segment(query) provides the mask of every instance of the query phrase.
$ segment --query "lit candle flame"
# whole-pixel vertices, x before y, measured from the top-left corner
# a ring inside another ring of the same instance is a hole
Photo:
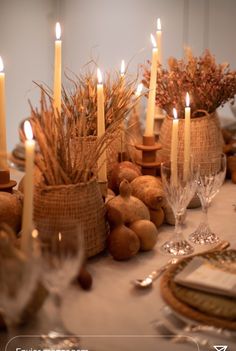
[[[58,234],[58,238],[60,242],[62,239],[62,235],[60,231]]]
[[[97,79],[99,84],[102,84],[103,79],[102,78],[102,74],[100,69],[98,67],[97,72]]]
[[[175,120],[176,118],[177,120],[178,116],[176,108],[173,108],[173,114]]]
[[[157,46],[155,38],[152,33],[150,37],[151,37],[151,43],[152,41],[153,48],[157,48]]]
[[[0,55],[0,71],[1,73],[4,69],[3,61]]]
[[[135,92],[136,97],[139,97],[141,94],[143,87],[143,83],[139,83],[137,87],[136,94]]]
[[[190,105],[190,97],[188,91],[186,94],[186,107],[189,107]]]
[[[123,59],[121,62],[120,75],[123,76],[124,76],[125,72],[125,62]]]
[[[56,39],[59,40],[61,39],[61,27],[59,22],[57,22],[55,27]]]
[[[38,236],[38,230],[37,229],[33,229],[32,234],[32,236],[35,240]]]
[[[161,21],[159,17],[157,20],[157,30],[160,31],[161,31]]]
[[[24,132],[27,140],[33,140],[33,133],[31,125],[29,121],[27,119],[24,123]]]

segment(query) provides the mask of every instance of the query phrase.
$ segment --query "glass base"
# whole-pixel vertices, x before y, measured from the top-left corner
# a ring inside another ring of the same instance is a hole
[[[192,246],[186,240],[182,240],[180,241],[169,241],[165,242],[161,248],[164,253],[174,256],[182,256],[191,254],[194,250]]]
[[[189,239],[192,243],[200,245],[214,244],[218,242],[220,240],[218,236],[213,232],[211,230],[207,223],[201,223],[200,224],[196,230],[189,236]]]
[[[49,349],[62,350],[70,348],[75,348],[79,349],[79,337],[68,335],[63,335],[60,333],[55,331],[51,331],[46,335],[41,335],[41,343],[40,347],[43,349]]]

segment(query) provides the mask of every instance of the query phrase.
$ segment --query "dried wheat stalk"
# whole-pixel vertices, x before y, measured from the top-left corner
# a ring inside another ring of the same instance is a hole
[[[63,99],[67,108],[75,119],[80,119],[82,114],[86,120],[86,129],[87,135],[91,135],[96,136],[97,130],[97,97],[96,92],[97,88],[96,69],[96,65],[89,65],[87,72],[78,76],[75,75],[73,78],[67,77],[72,83],[73,88],[69,91],[63,90]],[[109,73],[106,74],[104,82],[104,87],[105,121],[106,129],[115,120],[121,120],[126,118],[136,103],[133,98],[135,91],[137,82],[137,78],[131,80],[127,76],[124,85],[118,72],[115,72],[115,78]]]
[[[74,89],[69,92],[63,89],[63,100],[61,117],[53,110],[53,101],[50,90],[40,85],[41,95],[40,111],[31,105],[31,121],[34,135],[39,147],[39,153],[36,154],[35,163],[42,173],[46,185],[75,184],[81,182],[86,182],[94,176],[92,170],[98,159],[119,134],[121,123],[132,109],[137,101],[133,97],[135,89],[136,81],[129,82],[122,88],[118,74],[113,82],[109,74],[104,84],[106,131],[102,137],[95,140],[89,150],[86,146],[87,138],[96,136],[97,116],[96,85],[96,80],[93,74],[86,74],[86,76],[80,77],[77,81],[73,81]]]

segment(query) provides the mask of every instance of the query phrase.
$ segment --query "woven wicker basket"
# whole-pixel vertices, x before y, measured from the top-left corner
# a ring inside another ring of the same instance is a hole
[[[193,118],[191,120],[191,152],[195,164],[206,163],[206,168],[208,162],[214,158],[219,156],[222,152],[223,148],[223,140],[222,133],[220,127],[219,121],[215,113],[214,114],[203,116],[205,117]],[[159,151],[163,161],[170,160],[171,142],[172,126],[173,120],[171,117],[167,116],[164,121],[161,128],[160,137],[160,142],[162,145],[162,149]],[[182,162],[184,157],[184,119],[179,119],[179,136],[178,138],[179,142],[178,157],[180,162]]]
[[[114,136],[114,138],[107,148],[107,167],[108,175],[118,161],[118,153],[120,152],[121,148],[121,137],[119,132],[117,132]],[[83,138],[83,148],[84,146],[83,152],[85,155],[94,152],[95,145],[97,138],[96,136],[88,136]],[[97,164],[95,163],[93,168],[90,170],[93,171],[96,176],[97,172]],[[83,168],[83,165],[81,165],[79,160],[78,164],[78,168]],[[76,143],[78,142],[78,138],[74,138],[73,142]],[[127,146],[126,144],[126,150],[124,151],[128,152]]]
[[[58,219],[78,219],[78,222],[83,223],[85,248],[87,257],[91,257],[101,252],[105,247],[106,236],[107,234],[105,218],[105,211],[104,204],[98,184],[94,178],[88,182],[68,185],[48,186],[41,184],[35,186],[34,201],[34,219],[36,227],[39,230],[45,228],[45,223],[48,223],[47,228],[49,232],[55,228]]]

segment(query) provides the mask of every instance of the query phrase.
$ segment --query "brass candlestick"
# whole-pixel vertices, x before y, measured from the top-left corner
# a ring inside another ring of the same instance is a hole
[[[10,174],[9,170],[5,169],[7,170],[0,170],[0,191],[11,193],[12,193],[13,190],[12,189],[16,186],[17,182],[13,180],[10,179]]]
[[[155,143],[155,136],[145,136],[144,134],[143,139],[143,144],[136,144],[135,147],[137,150],[141,150],[142,152],[142,160],[140,161],[136,161],[138,165],[140,165],[142,169],[142,174],[145,175],[149,175],[156,176],[159,172],[161,162],[157,160],[157,155],[156,157],[157,150],[161,150],[161,146],[159,143]]]

